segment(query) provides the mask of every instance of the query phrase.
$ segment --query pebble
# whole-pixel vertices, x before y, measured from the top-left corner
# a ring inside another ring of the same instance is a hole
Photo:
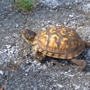
[[[8,49],[10,49],[11,45],[6,45],[4,46]]]
[[[1,70],[0,69],[0,74],[3,75],[5,73]]]
[[[16,24],[16,28],[20,27],[18,26],[20,25]]]
[[[75,16],[72,14],[70,14],[69,17],[71,17],[71,18]]]
[[[90,40],[90,36],[88,36],[89,41]]]
[[[58,83],[55,84],[60,88],[64,87],[64,86]]]

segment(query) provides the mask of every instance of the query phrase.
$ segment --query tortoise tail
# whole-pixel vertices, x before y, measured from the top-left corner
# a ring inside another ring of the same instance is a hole
[[[84,42],[85,44],[85,48],[90,48],[90,42]]]

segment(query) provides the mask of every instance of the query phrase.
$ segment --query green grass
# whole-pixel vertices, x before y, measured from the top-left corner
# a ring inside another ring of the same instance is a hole
[[[24,11],[29,11],[34,8],[35,0],[19,0],[15,1],[13,5],[19,8],[20,9],[22,9]]]

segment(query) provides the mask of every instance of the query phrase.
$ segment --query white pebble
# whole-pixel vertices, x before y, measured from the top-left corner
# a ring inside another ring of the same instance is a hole
[[[2,76],[4,72],[1,70],[0,69],[0,73]]]

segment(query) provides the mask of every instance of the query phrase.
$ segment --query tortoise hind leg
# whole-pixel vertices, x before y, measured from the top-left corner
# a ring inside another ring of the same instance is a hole
[[[86,62],[83,60],[75,59],[71,59],[71,62],[77,65],[78,65],[78,69],[82,71],[86,66]]]
[[[43,62],[45,59],[45,54],[44,56],[41,52],[37,51],[36,53],[35,51],[35,57],[39,62]]]

